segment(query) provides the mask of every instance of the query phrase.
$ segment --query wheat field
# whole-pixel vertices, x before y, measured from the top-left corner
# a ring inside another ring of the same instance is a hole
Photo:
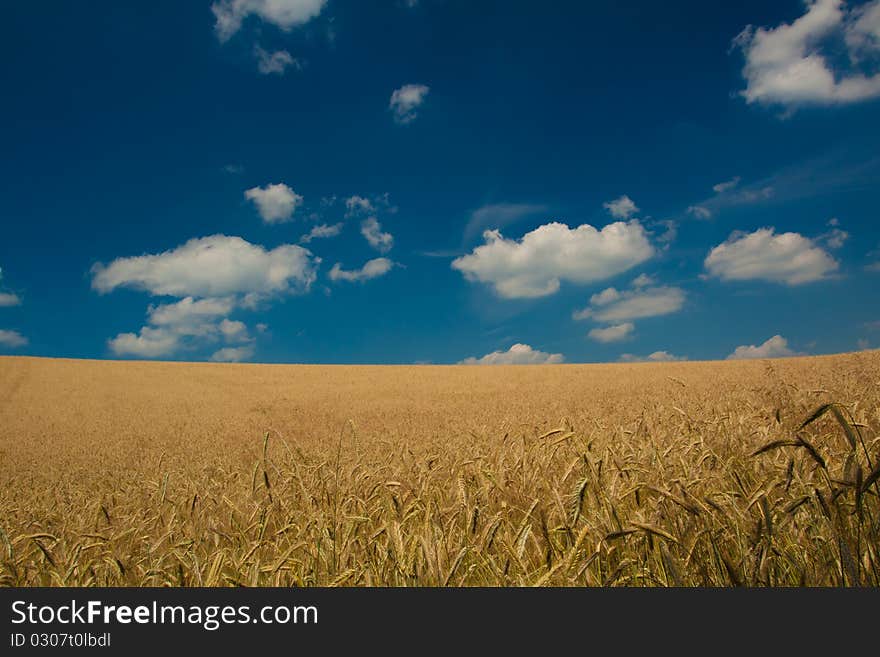
[[[880,584],[880,351],[765,361],[523,366],[320,366],[88,361],[0,357],[0,584],[10,586],[622,586],[823,586]]]

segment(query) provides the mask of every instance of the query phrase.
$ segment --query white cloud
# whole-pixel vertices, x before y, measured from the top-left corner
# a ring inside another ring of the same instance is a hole
[[[749,359],[787,357],[799,355],[790,349],[786,339],[779,335],[775,335],[759,346],[751,345],[743,345],[736,348],[733,353],[727,356],[727,359]]]
[[[629,322],[619,324],[610,326],[603,328],[595,328],[589,331],[588,337],[596,341],[603,343],[607,343],[621,341],[631,336],[634,331],[634,324]]]
[[[262,219],[266,223],[282,223],[291,220],[296,209],[303,202],[303,198],[287,185],[282,183],[270,184],[265,187],[255,187],[244,191],[245,198],[254,202]]]
[[[225,42],[241,28],[242,23],[248,16],[253,15],[285,31],[306,23],[319,15],[326,4],[327,0],[218,0],[210,6],[216,20],[215,29],[220,42]]]
[[[535,350],[527,344],[516,343],[507,351],[496,351],[485,355],[479,358],[470,357],[463,360],[458,364],[473,365],[494,365],[517,364],[556,364],[564,362],[564,356],[559,353],[553,354]]]
[[[334,281],[361,282],[382,276],[390,271],[393,267],[395,263],[386,258],[377,258],[368,261],[362,268],[354,270],[343,270],[340,263],[334,264],[329,274],[329,278]]]
[[[683,361],[687,360],[687,357],[681,356],[677,356],[666,351],[656,351],[644,357],[626,353],[621,355],[619,360],[622,362],[668,362]]]
[[[149,323],[155,326],[173,328],[177,333],[189,335],[201,335],[211,331],[207,326],[220,317],[225,317],[233,310],[235,303],[233,298],[211,298],[196,300],[192,297],[188,296],[178,302],[148,307],[148,313]]]
[[[735,176],[735,177],[727,181],[722,182],[714,185],[712,189],[717,193],[723,193],[737,187],[741,179],[740,176]]]
[[[144,325],[138,334],[130,333],[122,333],[108,341],[108,346],[115,355],[122,356],[132,356],[138,358],[157,358],[171,355],[180,348],[181,335],[163,328],[155,328]]]
[[[631,199],[626,195],[622,195],[622,196],[612,201],[604,203],[603,205],[610,213],[614,217],[620,219],[628,219],[630,216],[639,211],[639,209]]]
[[[14,348],[24,346],[28,344],[28,339],[16,330],[10,330],[0,329],[0,346]]]
[[[699,219],[707,219],[711,218],[712,214],[711,210],[710,210],[704,206],[698,205],[692,205],[687,208],[686,212]]]
[[[307,292],[316,278],[316,270],[320,259],[298,245],[284,244],[268,251],[260,245],[252,244],[239,237],[214,235],[201,238],[195,238],[176,248],[159,254],[119,258],[107,265],[99,263],[92,268],[92,288],[101,293],[107,293],[119,287],[129,287],[146,291],[154,295],[206,297],[221,297],[237,294],[248,294],[260,296],[293,292]]]
[[[567,225],[555,222],[543,225],[524,235],[521,240],[505,239],[498,230],[484,231],[485,243],[468,254],[454,260],[450,266],[462,273],[468,280],[491,284],[498,295],[505,298],[532,298],[550,295],[558,291],[562,279],[580,285],[612,277],[641,263],[654,255],[654,249],[648,240],[645,230],[637,220],[627,222],[616,222],[605,226],[601,231],[586,223],[572,230]]]
[[[155,358],[172,355],[181,350],[193,350],[222,338],[227,342],[252,342],[245,323],[225,318],[235,308],[235,301],[233,297],[198,299],[187,297],[178,302],[149,307],[147,311],[148,324],[140,329],[139,333],[122,333],[108,341],[108,346],[114,354],[121,356],[132,356],[140,358]]]
[[[254,52],[258,62],[258,68],[259,72],[265,75],[274,74],[283,75],[288,67],[292,67],[299,70],[303,67],[297,59],[293,58],[289,52],[285,50],[280,50],[273,52],[267,51],[258,45],[255,48]]]
[[[817,246],[814,241],[794,232],[775,234],[774,228],[763,228],[751,233],[733,233],[726,242],[713,248],[706,258],[704,264],[709,274],[726,281],[759,279],[794,285],[820,280],[827,277],[838,269],[838,263],[825,251]]]
[[[407,124],[413,121],[417,116],[417,110],[424,102],[430,90],[428,86],[421,84],[407,84],[395,90],[390,97],[389,108],[393,113],[395,121],[400,124]]]
[[[299,242],[306,244],[315,239],[331,238],[339,235],[343,227],[344,223],[338,223],[334,225],[322,224],[315,226],[306,234],[299,239]]]
[[[672,242],[674,242],[677,237],[678,231],[678,223],[673,220],[662,220],[655,222],[652,225],[662,226],[665,230],[656,237],[656,241],[661,245],[664,250],[669,248]]]
[[[636,289],[619,292],[614,288],[609,288],[591,297],[589,307],[574,313],[573,318],[577,320],[591,318],[601,322],[614,322],[667,315],[676,312],[682,308],[686,297],[685,293],[681,288],[664,286],[656,287],[636,287]]]
[[[240,362],[252,358],[255,351],[254,345],[246,345],[238,347],[228,347],[222,348],[213,353],[210,360],[216,362]]]
[[[21,305],[21,299],[16,294],[12,293],[4,293],[0,292],[0,307],[8,307]]]
[[[652,276],[643,273],[634,279],[631,284],[633,288],[639,288],[651,286],[656,284],[655,280]]]
[[[774,28],[748,26],[734,39],[734,45],[741,48],[745,57],[743,72],[747,87],[740,93],[748,103],[775,104],[791,108],[803,104],[845,104],[880,96],[880,72],[867,75],[857,65],[865,54],[877,54],[880,34],[880,0],[876,0],[850,11],[841,0],[805,0],[806,13],[791,23],[784,23]],[[826,54],[833,55],[832,39],[842,37],[848,51],[848,58],[838,58],[838,70],[833,68]]]
[[[832,229],[816,238],[816,241],[824,243],[830,249],[840,249],[850,236],[848,232],[838,227],[841,224],[837,218],[833,218],[827,223]]]
[[[381,253],[386,253],[393,247],[394,237],[389,233],[383,232],[380,223],[375,217],[369,217],[361,223],[361,233],[372,247]]]
[[[348,218],[354,216],[371,215],[376,213],[376,209],[370,199],[357,195],[353,195],[345,200],[346,210],[345,217]]]
[[[239,342],[250,342],[254,339],[250,336],[246,324],[240,321],[235,320],[223,319],[218,326],[219,331],[226,342],[234,343]]]

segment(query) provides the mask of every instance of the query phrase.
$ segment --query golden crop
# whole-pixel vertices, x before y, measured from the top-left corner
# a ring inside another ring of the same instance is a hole
[[[0,584],[16,586],[343,585],[880,585],[880,351],[772,361],[538,366],[363,366],[234,365],[0,358]]]

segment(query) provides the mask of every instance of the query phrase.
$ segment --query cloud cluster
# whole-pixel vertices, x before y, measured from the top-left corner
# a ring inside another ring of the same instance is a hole
[[[773,28],[748,26],[734,39],[734,45],[741,49],[745,58],[743,73],[747,86],[741,93],[747,102],[792,107],[804,104],[846,104],[880,96],[880,73],[867,74],[869,67],[860,67],[863,60],[874,57],[880,50],[880,0],[875,0],[849,10],[842,0],[805,0],[806,13],[791,23],[785,23]],[[847,56],[835,58],[836,70],[831,62],[836,46],[841,39]]]
[[[238,32],[247,16],[254,16],[285,31],[304,24],[317,17],[326,5],[327,0],[218,0],[210,6],[215,18],[215,30],[220,41],[225,42]]]
[[[555,364],[564,362],[564,356],[558,352],[554,354],[536,350],[526,344],[516,343],[507,351],[495,351],[480,357],[469,357],[459,362],[459,364],[472,365],[499,365],[522,364]]]
[[[633,267],[652,257],[655,252],[642,225],[636,219],[628,222],[614,222],[599,230],[586,223],[573,229],[564,224],[556,222],[545,224],[526,234],[519,240],[505,239],[498,230],[484,231],[484,244],[475,248],[471,253],[455,259],[451,266],[462,273],[468,280],[489,284],[501,298],[532,298],[550,295],[558,291],[562,280],[573,283],[585,284],[609,278]]]
[[[430,90],[428,86],[421,84],[407,84],[393,91],[389,103],[389,110],[392,112],[395,122],[399,124],[409,124],[417,118],[417,110],[423,105]]]
[[[839,268],[837,261],[810,239],[798,233],[791,232],[776,234],[773,227],[759,229],[752,233],[733,233],[727,241],[711,249],[704,262],[708,274],[726,281],[763,280],[791,285],[796,285],[821,280],[829,276]]]
[[[760,345],[743,345],[736,348],[727,358],[732,360],[737,359],[749,359],[772,358],[789,357],[799,355],[788,347],[787,340],[778,334],[770,338]]]
[[[389,272],[393,267],[395,263],[387,258],[382,257],[370,260],[359,269],[353,270],[343,270],[341,263],[334,264],[329,273],[329,278],[334,281],[361,282],[382,276]]]
[[[108,265],[96,264],[92,269],[92,287],[100,293],[108,293],[120,287],[130,287],[157,296],[179,297],[179,301],[148,306],[147,323],[136,333],[122,333],[108,341],[108,346],[115,355],[154,358],[173,355],[182,350],[193,350],[221,341],[226,343],[253,343],[253,339],[244,323],[227,317],[237,308],[248,308],[279,295],[307,292],[316,278],[319,259],[300,246],[286,244],[269,250],[236,237],[215,235],[193,239],[178,247],[161,253],[116,259]],[[235,352],[241,356],[254,351],[251,344],[248,349],[240,348]]]
[[[115,355],[145,358],[155,358],[172,355],[184,349],[191,350],[220,341],[228,343],[249,343],[253,341],[244,322],[226,319],[236,306],[234,298],[213,298],[197,299],[187,297],[177,302],[148,307],[146,325],[137,333],[122,333],[108,341],[108,346]]]
[[[244,191],[245,198],[253,202],[256,206],[259,214],[265,223],[271,224],[276,223],[283,223],[291,220],[295,211],[303,202],[303,198],[287,185],[282,183],[268,185],[264,187],[255,187]]]

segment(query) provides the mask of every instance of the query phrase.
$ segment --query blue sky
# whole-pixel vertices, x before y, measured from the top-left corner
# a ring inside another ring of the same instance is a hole
[[[285,0],[218,0],[202,2],[15,3],[4,10],[0,64],[3,89],[0,173],[0,353],[66,357],[330,363],[578,362],[716,358],[831,353],[880,346],[878,192],[880,188],[880,0],[865,2],[525,2]]]

